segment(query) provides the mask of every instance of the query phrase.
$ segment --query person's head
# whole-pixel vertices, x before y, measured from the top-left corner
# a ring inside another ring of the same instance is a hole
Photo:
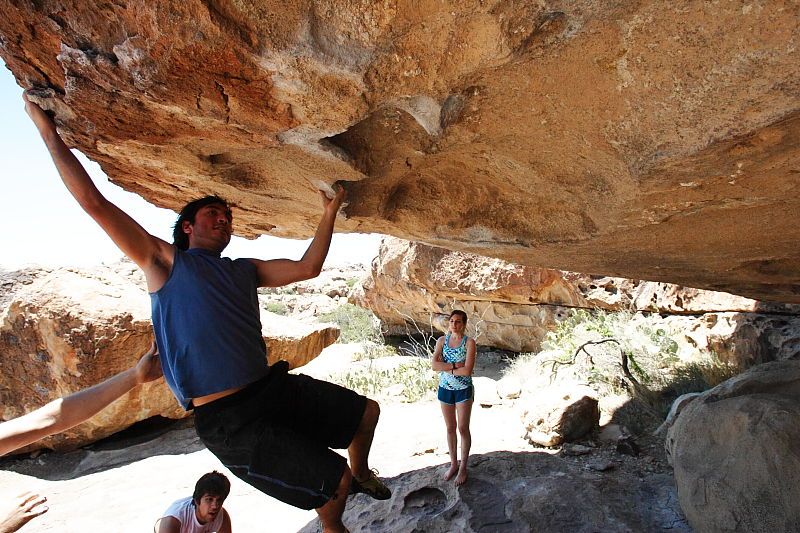
[[[222,506],[230,491],[230,482],[224,475],[216,471],[212,471],[203,475],[197,482],[192,496],[195,506],[196,517],[201,524],[204,524],[214,520],[218,514],[222,510]]]
[[[181,211],[173,229],[173,244],[181,250],[186,250],[195,245],[202,247],[210,247],[222,251],[230,239],[232,219],[232,214],[227,202],[218,196],[207,196],[188,203]]]
[[[467,321],[467,316],[465,312],[461,310],[455,310],[450,313],[449,319],[449,328],[451,332],[456,333],[463,334],[466,327]]]

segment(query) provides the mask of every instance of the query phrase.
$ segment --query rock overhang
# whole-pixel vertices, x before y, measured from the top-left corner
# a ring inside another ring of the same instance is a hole
[[[800,211],[800,49],[800,7],[788,1],[759,4],[550,2],[408,3],[333,0],[284,3],[165,2],[160,4],[60,2],[3,2],[0,54],[23,87],[37,89],[39,103],[53,111],[68,142],[99,163],[114,182],[159,206],[176,209],[193,197],[216,192],[233,202],[239,235],[311,236],[321,211],[315,189],[343,181],[350,197],[337,231],[378,232],[531,265],[677,283],[746,295],[758,299],[800,302],[800,232],[794,219]]]

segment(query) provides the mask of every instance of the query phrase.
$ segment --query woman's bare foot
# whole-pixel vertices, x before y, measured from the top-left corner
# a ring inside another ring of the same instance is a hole
[[[443,477],[443,481],[448,481],[454,477],[457,472],[458,472],[459,468],[457,464],[451,464],[450,468],[449,469],[445,474]]]
[[[465,468],[458,470],[458,475],[455,480],[454,484],[456,485],[454,486],[459,486],[463,484],[467,481],[468,478],[467,469]]]

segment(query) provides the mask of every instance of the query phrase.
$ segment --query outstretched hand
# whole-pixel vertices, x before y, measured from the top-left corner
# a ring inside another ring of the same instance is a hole
[[[0,502],[0,533],[11,533],[16,531],[32,519],[48,511],[48,507],[44,504],[47,498],[31,492],[26,492],[9,501]]]
[[[52,118],[37,104],[28,99],[27,90],[23,95],[23,99],[25,103],[25,110],[32,120],[40,133],[44,133],[50,131],[56,132],[56,126]]]
[[[340,185],[334,184],[333,188],[335,192],[335,196],[333,198],[329,198],[325,191],[320,190],[319,193],[322,199],[323,207],[326,213],[331,213],[329,212],[337,213],[346,196],[346,190]]]
[[[150,348],[140,359],[135,368],[136,382],[139,384],[145,383],[157,379],[163,375],[157,348],[155,341],[152,341]]]

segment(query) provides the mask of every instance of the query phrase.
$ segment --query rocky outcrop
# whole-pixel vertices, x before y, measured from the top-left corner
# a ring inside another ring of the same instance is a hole
[[[797,164],[800,153],[800,102],[796,85],[800,68],[800,48],[786,45],[798,39],[798,5],[780,1],[755,4],[694,2],[675,4],[647,0],[635,3],[577,2],[375,2],[331,0],[236,2],[169,1],[150,4],[116,3],[98,9],[94,2],[0,2],[0,55],[23,87],[36,89],[34,99],[54,112],[67,140],[99,163],[113,181],[160,206],[175,209],[191,197],[214,191],[232,199],[239,235],[311,236],[320,213],[315,190],[339,178],[348,182],[349,204],[338,230],[384,233],[519,263],[722,290],[761,299],[800,302]]]
[[[495,452],[470,458],[470,480],[460,488],[441,481],[442,467],[432,467],[402,474],[387,481],[393,492],[391,500],[383,502],[372,500],[363,495],[352,498],[346,507],[343,521],[352,533],[378,531],[407,532],[417,531],[440,532],[462,531],[466,533],[483,531],[534,532],[661,531],[689,532],[689,528],[683,520],[669,477],[664,475],[652,476],[647,485],[636,476],[620,474],[608,475],[580,468],[559,458],[540,453]],[[317,532],[319,524],[316,520],[302,529],[303,533]]]
[[[600,418],[597,392],[588,387],[558,384],[540,390],[534,395],[526,395],[520,406],[522,421],[525,431],[525,438],[534,445],[550,447],[577,440],[597,429]]]
[[[704,393],[686,406],[668,432],[666,445],[674,470],[681,507],[696,531],[766,532],[797,530],[800,524],[800,457],[797,452],[800,439],[800,361],[791,360],[765,364],[753,368]]]
[[[0,308],[0,398],[2,421],[15,418],[60,397],[95,384],[133,365],[148,348],[152,339],[149,302],[146,292],[121,273],[110,270],[91,272],[72,269],[27,272],[17,277],[13,272],[3,277],[3,304]],[[87,421],[67,431],[32,444],[28,449],[47,448],[66,450],[104,438],[137,422],[156,415],[178,419],[187,415],[177,403],[162,379],[136,388]]]
[[[280,360],[287,360],[291,369],[297,368],[306,364],[318,356],[324,348],[334,343],[338,339],[340,330],[337,326],[330,324],[319,324],[303,322],[271,313],[262,312],[262,319],[264,338],[268,348],[268,361],[272,364]]]
[[[360,287],[361,281],[366,276],[366,267],[362,264],[353,264],[324,267],[318,277],[308,280],[291,284],[283,287],[259,289],[259,298],[264,309],[294,318],[304,322],[318,320],[320,316],[333,312],[339,307],[346,302],[349,295],[355,288]]]
[[[32,270],[1,273],[0,280],[0,388],[1,421],[15,418],[60,397],[95,384],[133,365],[149,346],[152,338],[149,301],[140,272],[128,262],[89,271],[76,269]],[[137,422],[156,415],[172,418],[186,417],[162,379],[136,388],[87,421],[66,432],[43,439],[25,449],[51,448],[58,450],[67,450],[104,438]],[[263,316],[265,341],[270,349],[270,361],[285,358],[293,368],[307,363],[338,338],[338,328],[330,325],[301,325],[284,317]]]
[[[464,309],[469,316],[468,328],[480,344],[516,351],[536,351],[547,332],[575,308],[596,308],[614,311],[658,313],[664,315],[664,326],[683,333],[687,347],[715,353],[720,360],[743,367],[789,356],[800,348],[800,305],[759,302],[735,295],[660,283],[597,276],[523,266],[485,257],[433,247],[387,237],[382,242],[378,256],[373,262],[371,276],[363,283],[363,293],[351,295],[351,300],[373,310],[390,332],[402,334],[415,331],[416,326],[446,331],[448,313],[454,309]]]

